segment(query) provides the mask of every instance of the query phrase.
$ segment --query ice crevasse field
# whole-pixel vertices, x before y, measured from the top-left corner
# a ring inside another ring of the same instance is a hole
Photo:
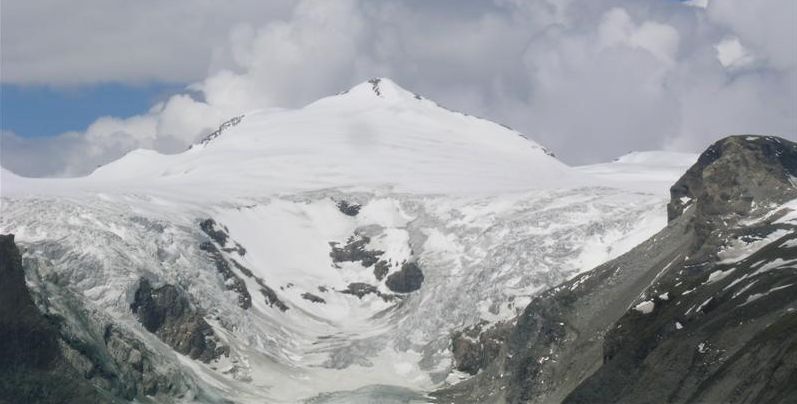
[[[239,402],[351,402],[373,398],[423,401],[425,393],[468,376],[452,369],[451,332],[468,326],[512,320],[536,294],[627,251],[665,226],[668,188],[695,159],[697,155],[659,152],[636,152],[609,163],[578,167],[565,166],[543,147],[504,126],[444,108],[380,78],[296,110],[248,112],[183,153],[168,155],[139,149],[81,179],[30,179],[2,170],[0,233],[15,233],[18,244],[41,252],[24,257],[36,271],[30,288],[42,291],[56,279],[63,292],[54,293],[49,310],[67,312],[81,306],[92,321],[112,321],[140,336],[161,357],[160,364],[186,374],[198,392]],[[229,352],[207,364],[181,355],[145,331],[129,308],[142,278],[183,288]],[[235,277],[219,275],[218,260],[225,261]],[[214,243],[218,256],[210,257],[202,243]],[[244,288],[251,297],[251,305],[241,305]]]

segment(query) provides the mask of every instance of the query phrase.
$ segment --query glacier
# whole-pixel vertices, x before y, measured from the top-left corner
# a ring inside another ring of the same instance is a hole
[[[85,177],[65,179],[24,179],[4,169],[0,174],[0,233],[14,233],[23,251],[27,281],[42,311],[70,318],[79,310],[89,322],[119,326],[140,338],[158,357],[158,365],[189,379],[182,396],[169,399],[190,402],[209,397],[237,402],[365,402],[378,396],[387,401],[423,400],[424,392],[470,377],[452,369],[451,332],[476,324],[513,321],[534,295],[628,251],[666,225],[666,190],[697,156],[656,152],[635,153],[610,163],[581,167],[567,167],[543,147],[512,130],[486,120],[448,110],[385,79],[375,79],[297,110],[244,112],[239,120],[181,154],[167,155],[139,149]],[[144,329],[130,309],[141,278],[184,290],[229,352],[205,364],[177,352]],[[409,262],[423,272],[419,289],[403,290],[392,285]],[[241,289],[233,281],[238,278],[251,298],[251,307],[241,306]],[[210,218],[221,237],[201,225]],[[231,275],[220,275],[218,264],[224,262]]]

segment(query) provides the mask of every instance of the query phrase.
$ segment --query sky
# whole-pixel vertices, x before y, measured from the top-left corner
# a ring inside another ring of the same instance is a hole
[[[80,176],[139,147],[167,153],[178,153],[229,118],[254,109],[296,108],[374,77],[388,77],[404,87],[448,107],[508,125],[555,152],[566,163],[575,165],[609,160],[631,151],[658,149],[697,152],[725,135],[745,133],[770,134],[797,140],[797,2],[790,0],[311,0],[296,1],[244,0],[217,1],[205,0],[82,0],[74,3],[55,0],[3,0],[0,15],[0,165],[24,176]]]

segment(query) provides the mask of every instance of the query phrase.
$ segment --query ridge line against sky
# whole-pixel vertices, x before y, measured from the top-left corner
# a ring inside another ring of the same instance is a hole
[[[7,0],[0,10],[2,129],[0,136],[0,165],[26,176],[80,176],[137,148],[150,148],[166,153],[179,152],[230,117],[247,110],[277,107],[295,108],[377,76],[390,77],[400,85],[451,108],[510,125],[550,149],[569,165],[604,161],[633,150],[664,149],[696,152],[723,135],[742,133],[771,134],[797,140],[797,2],[790,0],[589,0],[402,1],[310,0],[295,2],[240,0],[233,3],[179,0],[166,3],[154,1],[88,0],[77,2]]]

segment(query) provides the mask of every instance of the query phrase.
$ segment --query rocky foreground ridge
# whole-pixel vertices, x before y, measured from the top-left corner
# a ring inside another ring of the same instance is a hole
[[[492,344],[462,342],[456,334],[453,346],[458,368],[474,373],[474,363],[480,365],[474,378],[435,393],[440,402],[624,403],[655,402],[797,403],[797,202],[797,144],[777,137],[733,136],[715,142],[671,189],[668,227],[630,252],[537,296],[512,326],[491,330],[490,341],[501,341],[500,350]]]
[[[139,402],[158,402],[164,398],[202,399],[201,395],[185,396],[193,383],[178,370],[167,365],[141,341],[141,337],[114,325],[110,320],[100,323],[76,304],[68,304],[72,309],[69,316],[51,314],[41,309],[55,305],[64,306],[75,298],[64,289],[48,288],[49,294],[34,295],[28,287],[22,257],[12,235],[0,235],[0,342],[0,403],[122,403],[135,399]],[[155,302],[151,296],[136,308],[143,315],[145,307],[149,322],[164,323],[182,329],[179,335],[195,336],[200,325],[196,317],[187,315],[191,310],[182,296],[171,287],[164,286],[154,292]],[[203,335],[190,341],[204,347],[206,343]],[[167,308],[154,315],[157,303]],[[40,279],[28,279],[32,282],[41,283]],[[168,344],[172,342],[159,334]],[[149,283],[142,281],[148,289]]]

